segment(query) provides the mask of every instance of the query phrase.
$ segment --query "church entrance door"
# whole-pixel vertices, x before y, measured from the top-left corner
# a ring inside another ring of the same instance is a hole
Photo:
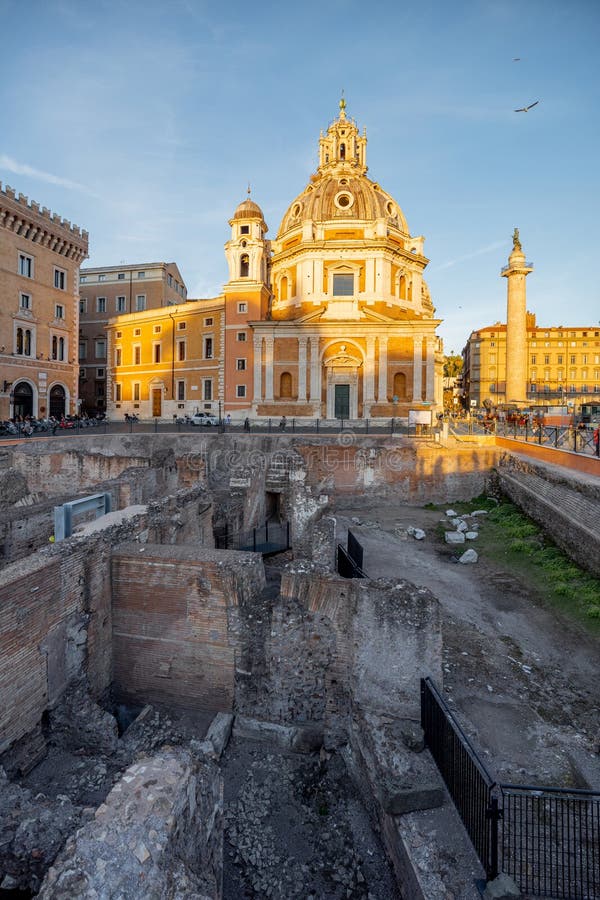
[[[152,389],[152,415],[157,418],[161,416],[162,412],[162,389]]]
[[[350,416],[350,384],[335,384],[335,397],[334,412],[335,418],[342,419],[348,419]]]

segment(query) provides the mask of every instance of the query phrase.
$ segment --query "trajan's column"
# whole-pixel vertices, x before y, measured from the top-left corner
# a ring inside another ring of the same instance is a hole
[[[507,278],[507,318],[506,347],[506,402],[526,403],[527,387],[527,339],[526,316],[526,276],[534,269],[530,263],[526,263],[519,237],[519,231],[515,227],[513,235],[513,249],[508,260],[508,265],[502,269],[501,276]]]

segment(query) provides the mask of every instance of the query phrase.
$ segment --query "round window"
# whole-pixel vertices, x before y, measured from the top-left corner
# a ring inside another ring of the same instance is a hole
[[[334,201],[337,207],[343,210],[348,209],[353,205],[354,201],[354,197],[349,193],[344,190],[336,195]]]
[[[300,215],[301,208],[299,204],[298,203],[294,205],[292,212],[293,217],[296,218]]]
[[[389,200],[386,207],[388,215],[392,216],[394,213],[394,207],[393,203]]]

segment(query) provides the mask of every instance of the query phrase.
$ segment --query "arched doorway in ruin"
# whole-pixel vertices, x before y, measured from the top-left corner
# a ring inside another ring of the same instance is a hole
[[[22,418],[33,415],[34,403],[34,393],[32,385],[25,381],[20,381],[13,387],[13,416]]]
[[[49,397],[49,415],[59,418],[66,414],[66,392],[64,387],[59,384],[54,384],[50,390]]]

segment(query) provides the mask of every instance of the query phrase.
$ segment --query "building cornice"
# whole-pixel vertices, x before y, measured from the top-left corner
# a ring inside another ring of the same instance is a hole
[[[65,219],[21,194],[17,195],[13,188],[7,186],[3,187],[0,181],[0,226],[35,245],[41,246],[79,265],[88,255],[88,233]]]

